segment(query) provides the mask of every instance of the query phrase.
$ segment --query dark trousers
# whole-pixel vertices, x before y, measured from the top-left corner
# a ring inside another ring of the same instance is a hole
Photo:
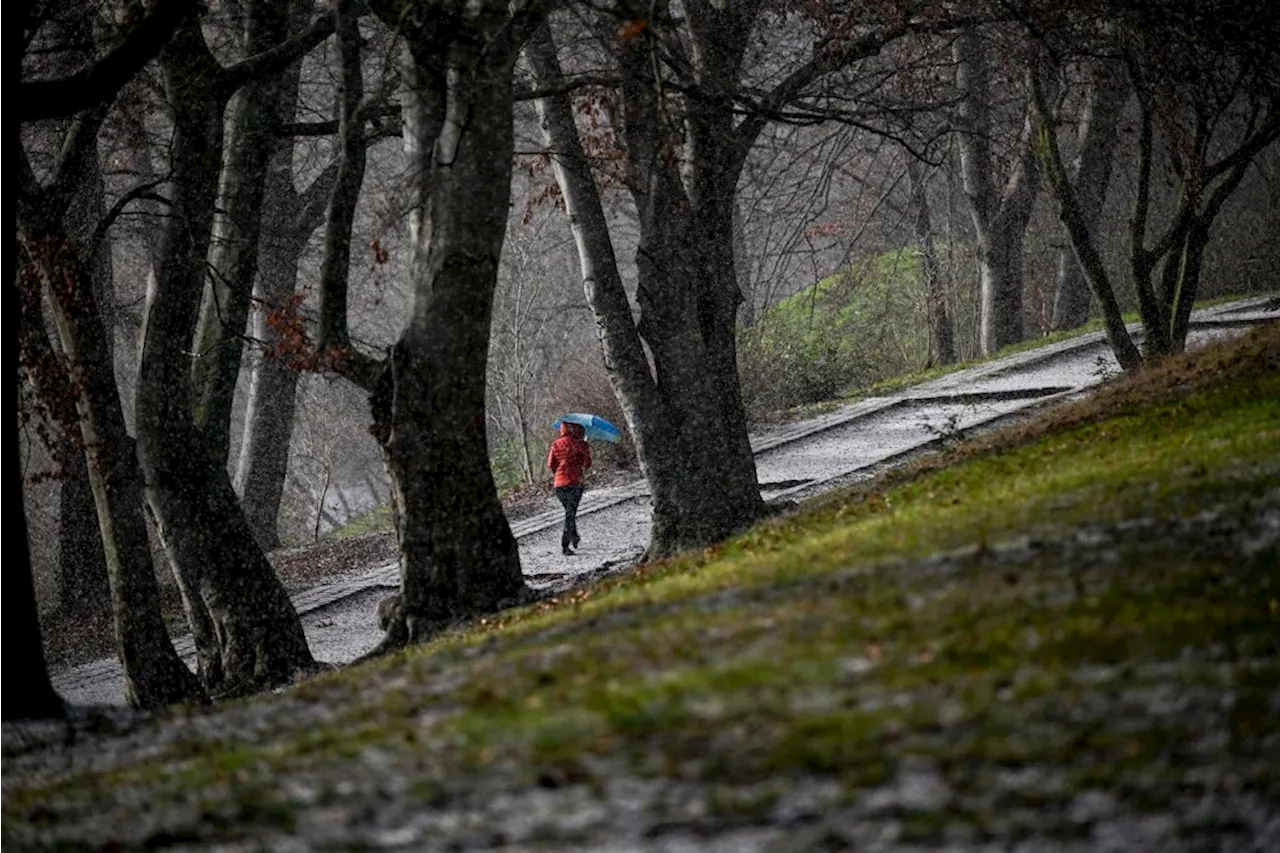
[[[561,486],[555,489],[557,497],[564,508],[565,514],[562,536],[562,550],[577,546],[579,539],[576,524],[576,517],[578,509],[584,490],[582,485]]]

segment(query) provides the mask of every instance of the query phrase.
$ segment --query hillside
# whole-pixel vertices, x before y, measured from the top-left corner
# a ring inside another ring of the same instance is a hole
[[[1046,850],[1267,849],[1280,843],[1280,327],[1273,325],[1109,385],[1092,398],[815,502],[710,551],[667,562],[481,624],[389,659],[321,677],[279,694],[127,724],[117,733],[81,734],[73,745],[23,751],[38,733],[6,727],[2,838],[6,849],[231,845],[231,849],[290,848],[685,850],[1001,849],[1016,841]]]

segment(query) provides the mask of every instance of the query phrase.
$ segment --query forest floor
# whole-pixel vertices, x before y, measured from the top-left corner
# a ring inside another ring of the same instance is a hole
[[[73,729],[6,726],[1,838],[8,849],[328,849],[666,851],[1204,851],[1280,849],[1280,326],[1274,324],[1105,385],[1097,394],[823,496],[711,550],[641,567],[463,628],[395,656],[317,677],[276,694],[151,716],[104,714]]]

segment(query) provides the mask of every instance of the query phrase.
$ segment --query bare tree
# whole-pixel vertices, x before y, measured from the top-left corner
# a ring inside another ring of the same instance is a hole
[[[68,77],[22,81],[22,57],[45,20],[43,5],[21,0],[9,11],[16,23],[6,53],[10,66],[10,79],[19,86],[19,110],[6,110],[9,137],[20,146],[19,133],[20,121],[72,114],[110,99],[124,82],[152,58],[195,5],[186,0],[160,0],[151,15],[144,16],[118,46]],[[40,638],[27,537],[27,519],[19,509],[17,566],[4,573],[0,601],[4,601],[3,621],[16,641],[6,664],[4,698],[0,700],[0,719],[64,716],[64,707],[51,685]],[[16,506],[22,506],[22,476],[17,455],[18,410],[13,410],[5,420],[12,428],[10,447],[13,462],[9,481],[18,489]],[[20,313],[18,288],[11,289],[9,322],[18,325]],[[16,269],[15,242],[5,241],[5,269]],[[12,328],[10,359],[17,366],[19,337],[17,328]],[[10,219],[17,213],[14,194],[7,197]]]
[[[195,640],[203,680],[215,692],[238,692],[280,682],[314,666],[297,614],[246,523],[227,474],[225,456],[211,456],[195,418],[195,400],[188,354],[195,339],[223,155],[222,115],[229,99],[248,81],[294,62],[333,31],[333,19],[327,16],[280,46],[225,68],[213,57],[198,21],[184,23],[159,57],[173,122],[168,189],[169,212],[161,238],[158,261],[149,291],[141,344],[137,405],[138,455],[146,478],[148,499],[166,552],[179,583]]]
[[[1079,190],[1078,197],[1081,215],[1089,231],[1096,234],[1105,201],[1118,141],[1121,113],[1131,93],[1120,62],[1099,57],[1084,59],[1086,77],[1085,90],[1076,126],[1076,153],[1069,168],[1070,179]],[[1068,246],[1060,254],[1051,326],[1055,330],[1074,328],[1084,323],[1088,317],[1090,293],[1084,274]]]
[[[998,188],[998,172],[994,149],[992,68],[988,45],[977,31],[958,33],[954,43],[956,82],[960,92],[958,144],[965,191],[977,238],[981,293],[981,351],[988,355],[1023,339],[1023,242],[1039,183],[1033,121],[1029,105],[1022,123],[1023,130],[1011,147],[1004,187]]]
[[[370,5],[376,15],[405,38],[402,105],[405,148],[414,194],[410,215],[412,304],[409,320],[372,392],[375,427],[391,479],[400,551],[401,587],[380,651],[429,636],[445,624],[519,600],[525,592],[516,543],[497,496],[489,464],[485,431],[485,382],[494,294],[510,199],[513,146],[513,67],[522,46],[553,4],[548,0],[513,3],[491,0],[467,4],[381,0]],[[321,324],[345,325],[345,317],[321,318]]]
[[[840,116],[825,99],[834,91],[850,96],[829,78],[879,53],[885,45],[913,29],[945,29],[957,23],[946,14],[917,17],[899,10],[853,22],[844,7],[804,23],[829,28],[821,50],[797,49],[802,58],[785,70],[780,61],[766,65],[768,76],[747,62],[747,52],[765,9],[760,2],[721,4],[699,1],[680,4],[678,15],[669,4],[617,2],[598,18],[599,41],[619,76],[605,108],[617,137],[611,157],[621,162],[624,182],[638,215],[640,233],[636,252],[638,320],[618,272],[618,262],[590,167],[596,152],[584,150],[551,35],[533,42],[529,54],[542,96],[539,102],[545,136],[578,245],[583,282],[597,324],[607,369],[631,430],[655,502],[649,559],[720,540],[765,514],[748,439],[738,371],[735,330],[741,297],[735,265],[733,236],[737,185],[754,142],[772,120],[815,121]],[[882,85],[888,69],[867,84]]]
[[[1115,50],[1123,57],[1139,106],[1138,179],[1131,219],[1129,266],[1144,327],[1146,358],[1157,358],[1183,349],[1212,226],[1224,204],[1239,185],[1254,160],[1280,137],[1280,46],[1272,36],[1280,25],[1280,10],[1270,3],[1245,3],[1226,10],[1214,3],[1198,2],[1176,9],[1116,4],[1111,9]],[[1063,160],[1050,93],[1038,84],[1034,91],[1046,177],[1074,251],[1092,291],[1101,305],[1110,342],[1122,367],[1135,370],[1145,360],[1125,329],[1109,272],[1104,265],[1081,200],[1081,188],[1072,181]],[[1163,163],[1174,184],[1175,201],[1163,228],[1152,232],[1156,173]],[[1069,13],[1058,32],[1047,32],[1044,21],[1032,21],[1033,32],[1064,52],[1078,41]]]

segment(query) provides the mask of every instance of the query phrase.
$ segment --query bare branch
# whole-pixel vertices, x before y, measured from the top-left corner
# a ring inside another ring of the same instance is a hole
[[[57,79],[24,81],[19,86],[19,119],[23,122],[71,115],[114,98],[118,90],[158,54],[173,33],[196,8],[195,0],[160,0],[153,12],[141,20],[118,46],[96,61],[69,76]]]

